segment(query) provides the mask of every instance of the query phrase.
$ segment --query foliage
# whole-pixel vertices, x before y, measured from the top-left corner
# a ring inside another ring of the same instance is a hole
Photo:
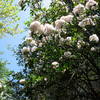
[[[7,62],[3,62],[1,59],[0,62],[0,100],[15,100],[12,95],[13,91],[11,87],[11,85],[9,81],[9,78],[12,73],[12,72],[10,71],[5,67],[6,63]]]
[[[5,68],[6,62],[4,62],[0,60],[0,79],[4,78],[2,77],[7,77],[9,74],[9,72],[7,68]]]
[[[23,72],[20,72],[13,75],[13,79],[12,82],[17,95],[17,99],[26,100],[99,100],[100,98],[100,43],[100,28],[99,30],[100,22],[100,7],[98,3],[96,1],[95,5],[90,6],[86,6],[85,2],[81,1],[84,5],[79,5],[79,7],[81,6],[82,10],[76,9],[73,11],[76,6],[77,6],[77,1],[76,3],[72,2],[74,6],[70,9],[71,8],[67,6],[67,2],[66,1],[64,5],[59,5],[58,1],[55,1],[51,3],[49,10],[48,8],[46,12],[41,15],[46,14],[46,16],[44,17],[39,17],[33,12],[30,13],[34,15],[34,19],[39,20],[40,20],[40,22],[36,21],[33,21],[30,25],[30,27],[31,33],[29,33],[29,37],[26,37],[22,44],[20,44],[17,51],[16,50],[17,59],[19,64],[24,66]],[[39,3],[39,0],[38,2],[25,1],[27,2],[24,2],[24,5],[29,4],[34,7],[35,6],[31,3]],[[65,6],[69,9],[71,10],[65,10],[61,12],[59,10],[61,6]],[[65,23],[57,24],[57,20],[61,20],[59,21]],[[52,24],[45,24],[43,23],[48,23],[47,22]],[[25,5],[21,7],[24,9]],[[22,79],[26,79],[23,82]],[[38,9],[40,13],[40,11],[42,10]],[[37,14],[39,14],[38,12],[37,10]],[[61,28],[60,26],[62,24]]]
[[[17,6],[14,6],[13,4],[14,0],[0,0],[0,37],[1,37],[6,33],[12,34],[15,33],[19,31],[18,26],[18,24],[16,25],[13,25],[17,20],[19,20],[18,15],[17,17],[18,10]],[[13,28],[12,25],[14,26]]]

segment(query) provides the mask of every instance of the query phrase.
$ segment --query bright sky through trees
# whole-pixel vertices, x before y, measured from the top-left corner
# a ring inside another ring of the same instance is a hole
[[[9,64],[6,66],[11,70],[17,71],[16,72],[21,70],[22,68],[22,67],[17,65],[16,57],[14,56],[13,55],[13,51],[10,51],[12,50],[8,48],[16,48],[20,42],[21,43],[23,41],[23,37],[25,36],[27,32],[23,32],[23,33],[15,35],[16,36],[7,35],[1,39],[0,40],[0,45],[1,43],[0,47],[0,51],[3,52],[3,55],[0,55],[0,59],[1,58],[6,61],[8,61]],[[18,15],[20,17],[20,21],[17,23],[20,23],[20,26],[19,27],[23,29],[25,28],[24,22],[29,18],[29,9],[26,10],[28,11],[20,11]],[[48,7],[51,1],[52,0],[44,0],[42,6],[44,7]],[[14,4],[18,4],[18,0],[15,0]]]

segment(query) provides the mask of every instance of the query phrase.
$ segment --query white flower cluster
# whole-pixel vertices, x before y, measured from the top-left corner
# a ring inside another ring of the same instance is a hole
[[[44,31],[44,27],[43,26],[39,21],[35,21],[31,23],[30,26],[30,30],[33,32],[39,32],[40,33]]]
[[[84,5],[81,4],[77,5],[73,10],[74,15],[75,14],[79,14],[83,13],[85,9]]]
[[[74,16],[72,15],[66,15],[68,16],[63,16],[59,19],[55,21],[55,27],[52,25],[47,23],[44,25],[42,25],[39,21],[35,21],[30,24],[30,29],[32,32],[39,33],[45,33],[43,34],[51,33],[55,31],[57,30],[55,29],[61,29],[65,22],[67,23],[71,23],[73,19]]]
[[[32,40],[34,39],[31,37],[26,37],[25,39],[25,43],[26,42],[28,46],[24,46],[21,51],[23,55],[24,54],[25,54],[36,51],[38,47],[36,46],[38,46],[36,40]],[[40,44],[39,42],[39,46],[42,46],[41,42]]]
[[[94,27],[95,24],[91,18],[87,18],[83,19],[81,22],[80,21],[78,25],[81,27],[84,27],[88,25],[93,25]]]
[[[25,40],[27,44],[27,45],[25,48],[24,46],[22,50],[21,50],[23,54],[28,54],[26,53],[34,52],[36,51],[38,47],[42,47],[45,42],[49,40],[50,40],[52,35],[51,34],[55,33],[59,33],[55,35],[55,37],[58,36],[60,37],[59,42],[59,43],[63,44],[61,43],[67,42],[65,43],[69,44],[73,42],[72,40],[72,36],[70,36],[64,37],[64,38],[59,35],[59,34],[62,30],[64,25],[73,24],[73,20],[75,15],[77,16],[78,13],[81,17],[83,13],[83,15],[84,15],[85,10],[88,9],[93,9],[93,10],[97,8],[98,4],[96,1],[92,0],[88,0],[88,1],[85,6],[83,4],[79,4],[75,7],[73,9],[72,13],[68,14],[70,15],[62,16],[54,22],[54,26],[51,24],[47,24],[49,23],[42,24],[38,21],[33,21],[30,25],[30,29],[31,33],[30,36],[25,38]],[[89,17],[91,16],[86,17],[88,16],[84,16],[83,17],[80,21],[80,19],[78,19],[78,26],[79,26],[84,29],[87,25],[91,25],[94,26],[96,24],[93,19],[96,18],[100,17],[97,15],[92,15],[94,16]],[[99,37],[95,34],[94,34],[90,36],[89,39],[90,42],[93,41],[97,43],[98,41],[99,43]],[[33,36],[34,33],[37,33],[37,35],[40,34],[38,35],[43,35],[42,39],[40,41],[34,40],[32,36]],[[83,40],[79,40],[77,43],[77,48],[80,49],[84,44],[85,46],[85,42]],[[55,66],[58,67],[59,65],[59,63],[57,62],[53,62],[52,65],[54,68]],[[65,52],[64,55],[69,56],[72,54],[69,52]]]
[[[62,16],[59,20],[58,18],[55,22],[55,27],[52,25],[47,23],[44,25],[42,24],[38,21],[34,21],[30,24],[30,28],[32,32],[39,33],[45,33],[43,34],[51,33],[56,30],[60,30],[65,23],[72,23],[74,16],[73,14],[68,14],[70,15]],[[84,12],[86,8],[87,9],[91,9],[90,8],[92,9],[98,6],[98,3],[97,2],[93,0],[89,0],[86,4],[85,6],[81,4],[79,4],[75,7],[74,7],[72,12],[75,14],[80,14]],[[85,18],[81,21],[80,21],[78,25],[81,27],[85,27],[87,25],[95,25],[95,24],[91,18]]]
[[[88,0],[88,1],[85,6],[81,4],[77,5],[73,10],[73,13],[76,14],[80,14],[84,12],[86,10],[84,9],[89,9],[93,10],[97,9],[98,5],[98,3],[96,1],[92,0]]]
[[[56,30],[55,29],[53,26],[53,25],[47,23],[44,25],[42,25],[39,21],[35,21],[31,23],[30,26],[31,31],[37,33],[45,33],[43,34],[51,33]]]

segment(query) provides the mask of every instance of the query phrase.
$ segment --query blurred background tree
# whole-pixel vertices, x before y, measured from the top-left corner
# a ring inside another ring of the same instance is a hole
[[[18,11],[18,6],[16,5],[14,5],[14,0],[0,0],[0,38],[4,38],[2,37],[6,35],[6,34],[10,34],[12,35],[18,33],[22,32],[21,31],[21,29],[19,29],[18,24],[15,23],[19,20],[18,13],[19,9]],[[12,95],[13,93],[13,88],[11,87],[11,83],[8,81],[12,78],[10,76],[12,72],[9,70],[8,71],[6,64],[7,66],[7,61],[3,61],[1,57],[0,58],[0,100],[13,100],[17,99],[14,97],[14,99]],[[3,54],[0,50],[0,55]]]
[[[18,5],[14,6],[14,0],[0,0],[0,37],[4,36],[5,33],[12,34],[12,35],[16,33],[20,33],[20,30],[18,28],[18,24],[14,23],[19,20],[19,17],[17,16],[18,12],[18,7],[16,6]]]

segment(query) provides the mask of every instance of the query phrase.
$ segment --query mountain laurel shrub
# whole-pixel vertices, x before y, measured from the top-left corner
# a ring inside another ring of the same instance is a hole
[[[88,0],[87,2],[83,3],[79,3],[73,7],[72,11],[61,11],[63,12],[67,12],[62,15],[62,14],[57,16],[59,17],[53,17],[56,19],[52,19],[52,22],[45,21],[45,23],[41,20],[33,20],[30,24],[30,30],[29,34],[25,38],[22,44],[20,44],[17,51],[16,52],[18,63],[20,65],[24,66],[24,68],[22,72],[17,73],[13,75],[13,79],[17,81],[11,81],[14,83],[14,87],[18,96],[17,97],[22,99],[20,100],[100,100],[100,6],[99,2],[97,2],[93,0]],[[63,4],[67,7],[66,3],[62,2],[59,2]],[[59,5],[57,9],[62,9],[62,8],[58,8],[60,7]],[[50,15],[50,16],[54,16],[55,14],[54,15]],[[52,8],[48,9],[49,10]]]

